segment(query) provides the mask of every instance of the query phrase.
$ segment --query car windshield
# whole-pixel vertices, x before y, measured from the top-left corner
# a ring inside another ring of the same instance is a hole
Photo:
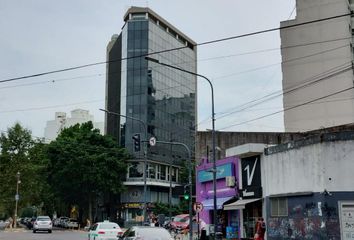
[[[37,221],[50,221],[50,218],[46,218],[40,217],[42,218],[37,218]]]
[[[113,223],[104,223],[100,224],[99,228],[102,229],[118,229],[119,227],[117,224]]]
[[[171,235],[169,233],[166,229],[162,228],[150,227],[152,228],[144,228],[138,229],[137,234],[138,236],[143,238],[145,240],[169,240],[171,239]]]
[[[183,218],[179,217],[175,217],[173,221],[178,222],[187,222],[188,218],[186,217]]]

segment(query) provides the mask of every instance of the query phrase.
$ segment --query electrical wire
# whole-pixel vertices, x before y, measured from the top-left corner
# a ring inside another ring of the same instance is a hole
[[[167,52],[180,50],[188,48],[188,46],[179,47],[163,50],[134,56],[107,61],[103,61],[99,62],[86,64],[72,67],[55,70],[34,74],[19,77],[11,78],[0,80],[0,84],[1,83],[25,79],[42,76],[57,73],[75,70],[104,64],[130,59],[148,56],[159,54]],[[267,29],[234,36],[203,42],[197,44],[194,46],[200,46],[212,44],[241,38],[257,35],[270,32],[306,25],[335,19],[353,15],[351,13],[343,14],[325,18],[295,24],[281,27]]]
[[[350,70],[352,65],[351,66],[351,62],[348,62],[348,63],[341,65],[324,72],[311,77],[312,78],[306,79],[307,80],[301,82],[300,84],[291,86],[283,90],[284,91],[281,90],[271,93],[259,98],[250,101],[240,105],[235,108],[230,109],[227,111],[221,112],[216,115],[222,115],[220,116],[215,119],[220,119],[235,113],[240,112],[245,109],[258,105],[275,98],[292,92],[302,88],[306,86],[311,85],[318,82],[326,79],[332,77],[332,75],[341,74],[343,70],[344,72]],[[242,107],[244,108],[240,110],[241,106]],[[250,107],[249,104],[253,104]],[[232,109],[237,109],[235,110]]]
[[[351,87],[344,89],[327,95],[311,100],[304,103],[300,104],[290,107],[286,108],[282,110],[278,111],[265,115],[242,122],[234,124],[218,129],[219,130],[221,130],[236,126],[242,125],[247,123],[252,122],[272,116],[278,114],[282,112],[288,111],[299,107],[304,106],[322,99],[326,98],[342,93],[350,90],[354,88],[354,87]]]
[[[71,80],[89,78],[97,76],[111,76],[120,74],[127,71],[123,70],[119,72],[107,73],[100,73],[89,75],[85,75],[68,78],[64,78],[48,80],[40,81],[24,84],[12,85],[10,86],[0,87],[0,89],[6,89],[19,87],[39,85],[41,84],[52,83]],[[219,56],[201,59],[196,62],[199,62],[222,59],[227,58],[241,56],[249,55],[266,52],[278,50],[280,48],[273,48],[269,49],[265,49],[234,54]],[[321,41],[305,43],[301,44],[286,46],[282,46],[280,49],[284,49],[301,47],[314,45],[315,44],[319,44],[338,41],[350,39],[352,37],[348,37],[344,38],[339,38]],[[196,61],[183,61],[181,62],[175,62],[170,65],[179,65],[194,62]],[[162,68],[163,66],[158,65],[151,67],[152,69]],[[260,70],[264,68],[264,66],[259,69],[257,68],[252,70],[255,71]],[[279,63],[270,65],[269,67],[277,65]],[[241,74],[245,72],[240,72],[236,74]],[[252,72],[251,70],[247,70],[247,72]],[[140,69],[143,70],[145,69]]]
[[[256,71],[264,69],[275,66],[286,63],[299,60],[306,58],[312,57],[318,55],[319,55],[337,50],[342,48],[349,47],[349,45],[347,44],[342,46],[330,49],[307,55],[300,57],[295,58],[286,60],[280,62],[267,65],[251,69],[239,72],[233,73],[227,75],[215,77],[214,76],[213,80],[219,79],[226,78],[233,76],[242,74]]]

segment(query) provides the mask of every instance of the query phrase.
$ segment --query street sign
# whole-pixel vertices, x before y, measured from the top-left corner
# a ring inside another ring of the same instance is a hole
[[[193,206],[194,211],[198,213],[202,211],[203,209],[203,204],[200,202],[195,202]]]
[[[149,140],[150,147],[151,146],[155,146],[156,144],[156,138],[155,137],[151,137]]]
[[[19,199],[19,194],[16,194],[15,197],[15,201],[18,201]]]

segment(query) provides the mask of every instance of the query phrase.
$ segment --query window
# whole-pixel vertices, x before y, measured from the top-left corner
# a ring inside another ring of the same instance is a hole
[[[284,198],[271,198],[271,216],[288,216],[288,203],[287,198],[283,197]]]
[[[166,166],[162,165],[160,165],[160,180],[166,180]]]
[[[157,178],[156,177],[156,165],[154,164],[148,164],[148,178],[153,179]]]
[[[132,19],[146,19],[146,14],[144,13],[133,13],[132,15]]]
[[[131,178],[139,178],[143,177],[143,172],[144,172],[143,168],[143,164],[141,163],[133,163],[128,166],[128,177]]]

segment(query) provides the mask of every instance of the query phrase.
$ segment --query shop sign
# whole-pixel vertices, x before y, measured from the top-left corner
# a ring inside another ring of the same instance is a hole
[[[216,179],[220,179],[225,178],[228,176],[232,176],[232,163],[226,163],[228,164],[221,165],[216,167]],[[212,181],[213,179],[213,177],[212,168],[210,168],[206,170],[202,170],[198,172],[198,180],[199,182],[203,182]]]
[[[259,154],[256,156],[249,157],[241,159],[242,175],[242,187],[241,192],[242,196],[244,199],[249,198],[257,198],[262,197],[261,184],[260,158]]]
[[[126,208],[142,208],[142,204],[138,203],[127,203],[123,206]]]

